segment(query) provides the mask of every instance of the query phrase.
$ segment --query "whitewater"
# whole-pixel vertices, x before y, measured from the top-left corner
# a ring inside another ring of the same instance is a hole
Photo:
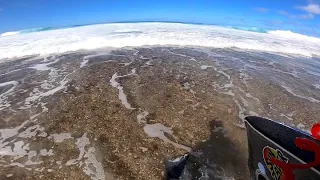
[[[194,46],[218,48],[238,48],[240,49],[280,53],[300,55],[312,57],[316,55],[320,57],[320,39],[287,31],[269,31],[266,33],[261,33],[234,29],[210,25],[200,25],[176,23],[160,23],[154,22],[152,23],[121,23],[103,24],[84,26],[62,29],[56,29],[37,32],[33,31],[29,33],[10,32],[2,34],[0,38],[0,60],[31,55],[46,55],[81,50],[90,50],[99,48],[112,47],[112,48],[161,45],[166,46]]]

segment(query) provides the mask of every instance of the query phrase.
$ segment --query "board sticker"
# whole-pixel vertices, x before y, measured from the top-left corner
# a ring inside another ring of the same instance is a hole
[[[289,159],[283,155],[283,154],[279,149],[275,149],[268,146],[267,146],[263,148],[263,158],[265,162],[266,166],[269,171],[271,175],[274,180],[280,180],[283,173],[282,169],[278,166],[274,164],[269,160],[273,158],[283,162],[288,163],[288,161]]]

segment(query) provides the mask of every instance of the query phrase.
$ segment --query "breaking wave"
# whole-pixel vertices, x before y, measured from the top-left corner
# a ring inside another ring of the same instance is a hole
[[[116,48],[120,47],[131,46],[160,45],[197,46],[217,48],[237,48],[247,50],[251,50],[280,53],[302,55],[307,56],[320,55],[320,39],[299,34],[294,33],[290,31],[270,31],[263,33],[252,32],[210,25],[200,25],[177,23],[154,23],[122,23],[102,24],[58,29],[44,28],[32,29],[16,32],[6,33],[5,36],[0,38],[0,59],[26,56],[27,55],[43,55],[68,52],[69,51],[75,51],[83,49],[92,49],[108,47],[112,47]]]
[[[43,28],[36,28],[23,30],[19,31],[7,32],[1,34],[0,37],[10,36],[14,35],[27,33],[38,32],[51,30],[54,28],[50,27],[47,27]]]
[[[313,42],[320,43],[320,38],[314,37],[309,36],[296,33],[293,32],[288,30],[287,31],[285,30],[276,30],[272,31],[268,31],[268,33],[273,35],[288,39],[294,39],[304,41],[308,41]]]

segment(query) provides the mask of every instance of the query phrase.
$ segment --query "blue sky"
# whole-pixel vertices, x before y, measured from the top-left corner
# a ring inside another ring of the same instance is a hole
[[[91,0],[10,0],[0,0],[0,33],[25,29],[43,27],[58,27],[79,24],[85,24],[109,22],[130,21],[173,21],[199,23],[216,24],[227,26],[240,26],[257,27],[274,30],[276,29],[289,30],[300,33],[320,37],[320,0],[222,0],[161,0],[157,1],[143,0]]]

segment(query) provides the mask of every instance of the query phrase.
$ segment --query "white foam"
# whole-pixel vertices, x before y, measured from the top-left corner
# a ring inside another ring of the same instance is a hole
[[[82,160],[85,153],[86,152],[85,147],[85,146],[90,144],[89,138],[87,138],[87,134],[85,132],[82,137],[78,138],[75,144],[76,144],[76,145],[79,150],[79,154],[77,158],[76,159],[72,159],[68,161],[67,162],[66,164],[67,166],[79,163],[79,161],[81,161]]]
[[[17,135],[18,135],[18,131],[26,125],[29,121],[26,121],[21,124],[21,125],[14,128],[6,129],[0,129],[0,135],[1,133],[0,140],[0,147],[3,147],[4,146],[3,142],[4,142],[8,139]]]
[[[124,77],[132,75],[136,75],[136,70],[134,69],[132,69],[131,73],[127,74],[129,75],[118,76],[117,73],[114,74],[110,80],[110,82],[111,86],[112,86],[118,89],[119,93],[119,95],[118,96],[121,101],[122,104],[128,109],[136,109],[132,107],[131,106],[128,102],[126,94],[124,92],[123,88],[120,83],[117,82],[116,79],[122,77]]]
[[[141,55],[140,58],[140,59],[145,60],[150,60],[150,59],[145,57]]]
[[[37,135],[38,131],[42,132],[44,131],[44,127],[42,127],[39,125],[35,125],[30,127],[29,127],[19,134],[18,137],[27,138],[35,137]]]
[[[267,63],[267,65],[274,66],[275,62],[273,61],[269,61],[271,62]]]
[[[269,108],[274,111],[277,112],[278,110],[272,107],[272,104],[268,104]]]
[[[8,90],[5,92],[1,94],[0,95],[0,100],[2,100],[2,96],[3,97],[8,94],[12,92],[13,92],[13,91],[15,88],[19,83],[16,81],[10,81],[8,82],[0,83],[0,87],[6,86],[11,84],[12,85],[14,86],[12,87]]]
[[[76,159],[72,159],[68,161],[67,161],[66,165],[68,166],[79,163],[79,161],[81,161],[85,152],[86,152],[85,147],[86,145],[90,144],[89,138],[87,138],[87,134],[85,132],[82,137],[78,138],[76,143],[75,143],[79,150],[79,154],[77,158]]]
[[[229,79],[231,79],[231,78],[228,74],[221,70],[218,70],[217,72],[223,75]]]
[[[35,65],[29,68],[35,69],[39,71],[44,71],[52,69],[53,68],[51,68],[48,66],[56,63],[61,59],[58,58],[53,61],[48,63],[38,64]]]
[[[6,86],[11,84],[15,86],[16,85],[19,83],[16,81],[10,81],[8,82],[0,83],[0,87]]]
[[[220,93],[231,96],[235,96],[235,92],[234,94],[232,90],[228,90],[230,91],[217,91]]]
[[[137,56],[139,52],[139,51],[140,50],[136,50],[136,52],[132,55]]]
[[[167,51],[172,54],[175,55],[183,57],[186,57],[193,58],[184,54],[175,53],[171,51],[168,49]]]
[[[313,84],[313,85],[316,89],[320,89],[320,84]]]
[[[23,146],[25,145],[23,141],[18,141],[14,143],[13,142],[14,146],[12,150],[10,146],[3,147],[5,148],[0,148],[0,155],[3,156],[16,156],[16,158],[20,158],[28,154],[27,151],[30,148],[27,146]]]
[[[7,174],[6,177],[8,177],[8,178],[13,176],[13,174]]]
[[[27,98],[26,98],[25,102],[25,106],[29,106],[34,102],[38,100],[41,100],[41,98],[50,96],[61,90],[66,88],[66,84],[69,82],[66,80],[67,76],[66,75],[62,81],[60,81],[60,85],[52,89],[45,92],[38,92],[34,94]]]
[[[166,137],[164,133],[166,133],[172,135],[173,135],[173,131],[169,128],[159,123],[155,123],[157,124],[146,124],[144,127],[144,132],[150,137],[156,138],[154,137],[156,137],[164,141],[165,142],[170,143],[176,147],[177,148],[183,149],[189,152],[191,151],[191,148],[188,147],[177,143],[173,142]]]
[[[80,64],[80,68],[82,68],[83,67],[87,65],[85,64],[87,64],[89,60],[84,58],[82,62]]]
[[[41,134],[45,133],[44,128],[39,125],[35,125],[27,128],[25,128],[29,121],[26,121],[20,125],[14,128],[8,129],[0,129],[0,156],[10,156],[12,161],[4,161],[5,166],[15,166],[24,167],[28,170],[32,169],[25,167],[30,165],[40,164],[44,161],[32,161],[33,157],[38,156],[50,156],[54,155],[52,148],[48,150],[46,149],[41,149],[39,154],[34,150],[30,150],[30,143],[24,144],[32,138],[36,137],[37,134]],[[19,163],[15,161],[21,158],[27,156],[27,161],[23,162],[19,161]],[[19,133],[23,128],[25,130]],[[19,141],[16,140],[19,138]],[[9,141],[7,140],[12,139]]]
[[[245,107],[248,107],[249,106],[248,101],[241,96],[240,97],[242,102]]]
[[[10,102],[7,101],[7,96],[11,94],[19,83],[16,81],[10,81],[8,82],[0,83],[0,87],[6,86],[9,85],[13,85],[10,89],[5,92],[1,94],[0,95],[0,110],[2,110],[3,109],[11,106]]]
[[[233,98],[234,101],[238,107],[238,115],[239,119],[241,119],[244,123],[245,119],[245,114],[244,116],[245,109],[240,105],[239,101]]]
[[[128,66],[132,64],[134,60],[133,58],[130,62],[126,63],[119,63],[124,66]]]
[[[234,86],[232,80],[231,82],[224,84],[223,88],[230,88]]]
[[[282,113],[279,114],[281,115],[279,116],[284,117],[291,121],[294,119],[288,115],[286,115]]]
[[[143,111],[143,112],[137,115],[137,119],[139,124],[142,123],[146,123],[146,118],[149,114],[149,112],[145,111]]]
[[[208,68],[213,66],[202,65],[200,68],[203,70],[207,69]]]
[[[109,52],[109,51],[107,52],[99,53],[91,55],[84,56],[83,59],[83,60],[80,64],[80,68],[85,67],[83,66],[87,66],[86,65],[89,61],[89,59],[96,57],[110,55],[113,55],[111,54]],[[115,56],[124,56],[122,55],[114,55]]]
[[[312,97],[308,97],[301,95],[299,95],[293,92],[293,91],[290,87],[283,85],[281,86],[288,92],[294,96],[298,97],[302,99],[308,100],[308,101],[316,103],[320,103],[320,100],[316,99]]]
[[[14,70],[1,74],[0,75],[1,76],[10,74],[14,72],[16,72],[21,70],[23,69],[18,69]]]
[[[301,123],[300,122],[297,126],[297,128],[301,129],[305,128],[305,125]]]
[[[48,80],[44,80],[40,86],[42,89],[47,90],[54,88],[54,86],[49,83]]]
[[[259,103],[260,103],[260,100],[257,98],[253,96],[249,93],[246,93],[246,97],[247,97],[251,98],[255,100]]]
[[[45,149],[41,149],[39,154],[34,150],[30,150],[30,144],[25,144],[24,141],[21,140],[13,143],[13,148],[11,148],[11,145],[8,145],[4,147],[0,147],[0,155],[3,156],[8,156],[12,157],[11,161],[9,162],[4,161],[5,164],[8,164],[3,166],[7,167],[10,166],[14,166],[25,167],[31,165],[35,165],[43,163],[43,161],[32,161],[33,157],[40,156],[53,156],[54,154],[52,149],[49,150]],[[27,155],[27,161],[23,162],[13,162],[23,157],[26,157]],[[29,170],[29,168],[25,168],[28,170]],[[38,159],[42,159],[40,158],[35,158]]]
[[[293,39],[300,40],[304,41],[307,40],[311,42],[320,43],[320,39],[315,37],[312,37],[296,33],[292,32],[288,30],[287,31],[285,30],[277,30],[273,31],[270,31],[267,33],[278,36],[281,38],[288,39]]]
[[[19,34],[21,32],[19,31],[15,31],[11,32],[6,32],[1,34],[0,37],[10,36]]]
[[[89,138],[88,138],[86,133],[84,133],[82,137],[78,138],[75,144],[79,150],[79,154],[77,158],[76,159],[72,159],[66,162],[67,167],[68,166],[78,164],[82,167],[83,167],[83,172],[89,176],[93,180],[101,180],[105,179],[104,170],[101,162],[99,162],[96,158],[94,154],[96,150],[94,147],[87,147],[90,143]]]
[[[141,66],[142,67],[146,67],[153,66],[152,62],[151,64],[152,60],[150,60],[146,62],[145,65]]]
[[[0,59],[6,58],[19,57],[38,54],[43,55],[73,51],[84,49],[93,49],[105,47],[116,47],[154,45],[171,45],[194,46],[212,47],[221,48],[227,48],[234,47],[244,49],[273,52],[296,54],[308,56],[312,56],[312,54],[320,54],[320,39],[305,36],[292,38],[287,36],[279,35],[279,32],[259,33],[242,31],[209,25],[196,25],[173,23],[116,23],[114,24],[104,24],[78,27],[76,28],[61,29],[8,36],[0,38]],[[142,33],[129,32],[124,34],[119,35],[114,32],[124,29],[136,29]]]
[[[230,80],[231,78],[229,74],[228,76],[228,74],[221,70],[219,70],[215,67],[211,66],[217,73],[221,74],[226,77]],[[232,84],[232,79],[231,82]]]
[[[238,123],[233,123],[234,125],[242,129],[246,129],[245,123],[240,123],[242,124]]]
[[[41,149],[40,151],[40,155],[43,156],[53,156],[54,154],[52,149],[49,150],[49,151],[46,149]]]
[[[16,166],[20,167],[24,167],[26,166],[20,163],[16,162],[15,163],[11,163],[10,166]]]
[[[92,147],[91,146],[85,154],[84,153],[84,158],[86,158],[86,160],[84,162],[85,166],[83,168],[83,172],[89,176],[90,176],[92,180],[104,180],[105,178],[104,170],[101,162],[99,162],[96,158],[94,154],[96,150]]]
[[[189,156],[187,155],[189,154],[186,154],[184,155],[171,160],[167,160],[169,161],[175,163],[179,162]]]
[[[58,134],[52,134],[48,137],[49,139],[53,138],[54,142],[59,143],[60,143],[67,139],[73,139],[73,138],[70,133],[62,133]]]

